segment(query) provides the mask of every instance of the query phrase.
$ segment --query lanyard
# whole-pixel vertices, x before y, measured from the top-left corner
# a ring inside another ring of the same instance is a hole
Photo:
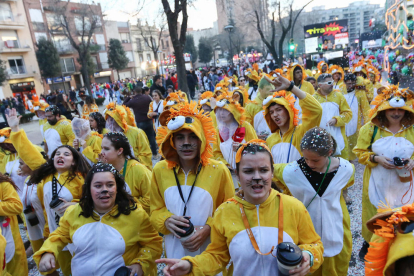
[[[251,229],[246,215],[244,209],[243,204],[239,203],[241,214],[246,231],[252,244],[252,245],[257,253],[261,255],[267,255],[271,254],[274,250],[275,246],[272,246],[271,250],[267,253],[262,253],[260,250],[255,238]],[[281,194],[277,194],[278,197],[279,195],[279,205],[278,226],[278,244],[279,244],[283,242],[283,204]]]
[[[328,166],[323,177],[320,185],[315,195],[310,202],[306,207],[307,208],[308,208],[318,194],[323,184],[325,178],[327,174],[330,167],[331,161],[330,156],[329,158],[328,156],[329,160]]]
[[[128,159],[125,159],[124,165],[123,168],[123,177],[125,180],[126,171],[127,163]]]
[[[202,166],[203,165],[199,164],[194,182],[192,185],[190,192],[188,196],[187,201],[185,201],[182,191],[181,186],[179,182],[177,174],[175,170],[175,168],[173,168],[175,178],[178,190],[181,198],[184,203],[184,209],[183,216],[185,216],[187,207],[186,206],[190,198],[194,187],[198,176],[201,170]]]
[[[292,134],[290,142],[288,154],[287,158],[287,162],[285,163],[289,163],[290,155],[291,148],[292,144],[293,137],[296,127],[295,127]]]

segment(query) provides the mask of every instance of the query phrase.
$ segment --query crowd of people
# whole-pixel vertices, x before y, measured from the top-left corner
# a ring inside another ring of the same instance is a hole
[[[15,276],[28,275],[27,256],[32,254],[40,272],[58,276],[58,270],[65,275],[157,275],[157,264],[164,263],[163,275],[306,275],[347,276],[352,250],[352,237],[347,206],[353,199],[347,196],[347,189],[354,184],[356,162],[366,165],[363,177],[362,232],[365,242],[358,255],[365,263],[365,275],[412,275],[414,208],[413,186],[414,152],[414,125],[413,92],[394,85],[384,85],[380,82],[381,74],[369,59],[361,58],[348,70],[321,60],[315,74],[296,62],[280,68],[261,67],[257,64],[240,68],[216,68],[187,72],[188,93],[177,90],[175,74],[154,77],[150,86],[134,79],[107,84],[96,84],[71,94],[53,93],[47,97],[30,100],[31,111],[37,115],[44,147],[33,144],[19,123],[19,113],[11,107],[5,115],[9,127],[0,130],[0,272]],[[31,246],[26,251],[19,230],[19,220],[25,224]],[[94,100],[105,96],[105,110],[101,113]]]

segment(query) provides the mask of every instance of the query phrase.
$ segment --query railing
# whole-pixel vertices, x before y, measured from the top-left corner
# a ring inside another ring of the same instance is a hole
[[[27,72],[25,66],[16,66],[8,68],[7,69],[7,73],[10,75],[23,75],[27,74]]]
[[[26,51],[32,48],[31,47],[29,41],[8,40],[7,40],[6,41],[2,41],[2,42],[0,45],[0,51],[3,52],[8,52],[6,51],[13,52],[18,52],[19,50]]]

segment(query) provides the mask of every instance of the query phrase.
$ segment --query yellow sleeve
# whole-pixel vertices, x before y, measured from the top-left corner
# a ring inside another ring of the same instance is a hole
[[[10,217],[13,216],[21,214],[23,210],[23,206],[21,202],[17,192],[13,186],[8,182],[7,182],[0,183],[1,190],[0,193],[1,196],[0,201],[0,216]]]
[[[181,259],[191,261],[193,267],[191,273],[187,274],[192,276],[205,275],[213,276],[224,270],[230,259],[230,256],[226,238],[224,235],[224,229],[222,225],[223,216],[225,214],[221,214],[221,210],[216,212],[215,216],[211,224],[211,228],[210,237],[211,241],[205,251],[201,254],[194,257],[185,257]]]
[[[353,169],[353,173],[351,177],[348,181],[347,185],[342,189],[345,189],[351,187],[354,183],[355,171],[355,167],[352,163],[351,165]]]
[[[371,155],[376,154],[371,150],[373,149],[369,150],[368,148],[371,144],[371,140],[373,135],[374,129],[374,124],[370,122],[361,127],[358,138],[357,143],[358,144],[354,147],[353,152],[358,158],[358,162],[362,164],[371,167],[375,167],[379,164],[378,163],[374,163],[369,160]],[[379,133],[379,128],[376,135],[376,137]]]
[[[5,255],[6,241],[4,237],[1,232],[1,228],[0,231],[0,275],[3,275],[4,268],[3,266],[5,263]]]
[[[221,140],[220,139],[220,135],[218,131],[217,132],[216,139],[216,143],[213,144],[213,159],[219,161],[223,162],[227,167],[229,165],[222,154],[220,147]]]
[[[70,227],[70,222],[66,219],[70,216],[68,216],[68,209],[62,219],[60,217],[59,226],[56,230],[52,232],[39,250],[32,256],[38,267],[41,259],[42,255],[46,253],[50,253],[54,255],[57,260],[59,254],[67,244],[72,242],[69,231]],[[47,273],[48,274],[56,270],[56,269],[49,270]],[[42,275],[46,275],[46,273],[42,273]]]
[[[138,152],[134,154],[136,154],[136,156],[140,161],[143,164],[150,170],[152,170],[152,153],[150,148],[149,141],[144,131],[138,128],[138,137],[137,135],[138,143]]]
[[[46,162],[41,153],[37,149],[31,142],[28,138],[24,130],[22,128],[17,132],[11,132],[10,137],[10,141],[11,139],[13,145],[18,153],[20,158],[28,165],[31,170],[34,170],[38,168]]]
[[[275,183],[275,184],[284,194],[292,196],[292,195],[285,182],[284,181],[283,176],[283,172],[285,168],[288,164],[286,163],[282,163],[280,164],[274,164],[273,182]]]
[[[153,117],[150,117],[150,115],[153,111],[153,103],[152,101],[149,105],[149,109],[147,115],[147,117],[151,119]]]
[[[340,103],[339,107],[340,111],[340,115],[338,116],[334,116],[333,118],[337,119],[336,127],[341,127],[346,125],[352,118],[352,111],[349,106],[345,98],[341,93],[337,93],[337,94],[340,98]]]
[[[152,175],[152,180],[150,194],[150,220],[154,228],[160,233],[164,235],[170,234],[170,231],[166,227],[164,223],[167,219],[173,215],[166,207],[165,202],[158,185],[157,176],[155,170],[153,170]]]
[[[256,132],[251,124],[246,121],[246,122],[243,123],[243,127],[245,127],[245,141],[247,142],[254,139],[258,139]]]
[[[359,99],[360,107],[361,110],[360,111],[362,112],[363,124],[360,125],[362,125],[366,124],[369,120],[369,112],[371,107],[370,106],[367,98],[365,94],[361,94]]]
[[[37,184],[33,184],[33,185],[37,185],[37,195],[40,202],[43,210],[43,214],[45,219],[45,225],[43,231],[43,235],[46,239],[48,237],[50,233],[48,225],[48,219],[46,211],[44,204],[43,197],[43,181]]]
[[[322,107],[318,101],[318,100],[313,97],[307,93],[305,98],[300,100],[299,99],[299,104],[302,109],[302,127],[300,128],[301,132],[303,136],[308,130],[312,128],[320,125],[323,110]]]
[[[70,121],[69,122],[69,123],[63,127],[63,131],[65,136],[68,140],[67,145],[73,146],[73,142],[75,138],[75,135],[72,129],[72,127]]]
[[[246,106],[244,116],[245,114],[246,120],[246,121],[253,125],[253,121],[255,114],[255,107],[256,103],[252,101]]]
[[[139,163],[134,163],[131,167],[128,173],[128,179],[133,179],[133,183],[131,183],[131,189],[132,195],[142,206],[145,211],[149,214],[150,212],[150,198],[151,176],[151,172],[143,165]]]
[[[277,144],[279,141],[280,143],[280,138],[277,137],[280,137],[279,131],[275,131],[277,132],[273,133],[269,136],[268,136],[266,140],[266,144],[269,148],[271,150],[273,146]]]
[[[93,135],[89,140],[87,143],[87,146],[83,149],[82,154],[93,163],[97,163],[98,161],[98,157],[101,152],[101,148],[102,138],[101,138],[98,136]]]
[[[153,227],[150,222],[148,215],[144,212],[142,212],[142,219],[140,219],[139,228],[136,232],[138,236],[138,244],[139,250],[136,258],[133,259],[128,265],[136,264],[140,264],[145,275],[152,275],[152,273],[156,268],[155,260],[161,257],[162,249],[162,237],[158,233]]]
[[[99,112],[99,108],[98,108],[97,104],[92,104],[90,113],[97,112]]]

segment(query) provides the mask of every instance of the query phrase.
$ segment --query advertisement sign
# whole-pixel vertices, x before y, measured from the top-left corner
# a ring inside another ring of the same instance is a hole
[[[306,53],[314,53],[319,52],[316,50],[315,43],[322,48],[318,51],[329,51],[340,48],[344,48],[349,43],[348,28],[348,19],[342,19],[321,23],[308,25],[304,26],[305,48]],[[338,45],[342,45],[342,47],[337,47]]]
[[[339,34],[335,34],[335,45],[342,44],[340,45],[347,44],[349,43],[349,40],[348,33],[337,33]]]
[[[346,19],[342,19],[340,20],[330,21],[328,22],[308,25],[304,26],[304,28],[305,38],[325,36],[333,36],[340,33],[348,33],[348,20]]]
[[[65,82],[70,81],[71,81],[72,77],[71,79],[71,76],[64,76],[63,78]]]
[[[53,82],[56,83],[58,83],[63,82],[63,78],[61,77],[55,77],[54,79],[53,77]]]
[[[374,40],[368,40],[362,41],[362,48],[365,49],[379,47],[383,46],[382,45],[382,39],[376,39]]]
[[[318,44],[318,37],[313,37],[311,38],[306,38],[305,41],[305,52],[308,53],[312,53],[317,52]]]
[[[52,78],[46,78],[46,83],[48,84],[52,84]]]

